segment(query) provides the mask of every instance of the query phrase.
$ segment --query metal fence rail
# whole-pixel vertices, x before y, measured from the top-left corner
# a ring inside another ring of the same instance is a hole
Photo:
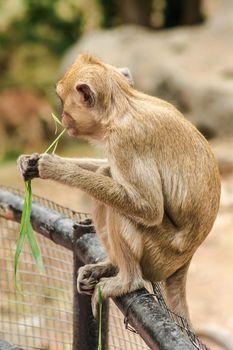
[[[18,222],[20,221],[23,201],[19,191],[15,191],[0,187],[0,294],[0,339],[5,340],[25,349],[62,350],[92,350],[97,349],[97,340],[98,324],[92,317],[90,303],[90,296],[78,295],[76,287],[77,270],[81,264],[99,261],[105,259],[105,254],[100,244],[87,214],[81,214],[58,205],[50,201],[34,196],[35,201],[32,208],[31,219],[33,227],[40,235],[39,242],[46,267],[46,275],[38,275],[27,246],[24,250],[19,269],[22,293],[16,292],[13,288],[13,258],[16,240],[19,230]],[[187,327],[182,320],[176,320],[163,303],[161,291],[157,290],[157,301],[145,288],[113,300],[117,307],[110,303],[110,310],[108,314],[108,302],[105,303],[102,323],[103,331],[103,350],[121,349],[126,350],[160,349],[165,350],[180,350],[207,349]],[[125,326],[129,324],[136,330],[138,334],[125,330]],[[119,308],[125,316],[125,325],[121,314]],[[181,326],[184,332],[179,331]]]

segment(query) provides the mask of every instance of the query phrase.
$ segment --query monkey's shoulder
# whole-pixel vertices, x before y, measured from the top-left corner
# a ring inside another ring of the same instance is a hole
[[[202,134],[180,113],[170,105],[160,106],[155,105],[147,110],[142,108],[137,110],[137,113],[134,114],[117,121],[117,125],[115,129],[113,129],[110,142],[112,143],[113,148],[117,148],[120,152],[126,149],[130,152],[136,151],[140,154],[144,154],[154,147],[159,148],[179,147],[183,148],[189,145],[195,145],[196,149],[203,148],[209,149],[209,144]]]

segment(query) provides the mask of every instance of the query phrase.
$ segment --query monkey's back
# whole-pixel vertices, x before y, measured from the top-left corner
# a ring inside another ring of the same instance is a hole
[[[196,250],[211,230],[217,215],[220,198],[220,177],[217,162],[205,137],[171,105],[158,99],[149,97],[142,103],[142,109],[138,106],[136,115],[132,121],[128,135],[128,141],[136,151],[138,157],[147,158],[148,169],[157,168],[160,176],[164,203],[164,219],[160,226],[141,228],[144,232],[144,248],[145,252],[141,261],[143,272],[148,279],[161,280],[173,273],[178,268],[189,261]],[[148,180],[148,173],[145,168],[144,182]],[[149,176],[154,176],[152,171]],[[129,135],[134,135],[131,139]],[[147,182],[149,187],[151,182]]]
[[[177,227],[185,227],[189,226],[202,231],[203,236],[208,234],[214,222],[218,211],[220,198],[220,177],[217,162],[211,150],[209,143],[204,137],[175,107],[163,100],[136,92],[136,97],[131,104],[131,109],[130,113],[132,117],[124,119],[120,122],[122,126],[120,138],[124,139],[121,145],[126,144],[132,154],[136,153],[139,159],[148,157],[148,166],[151,170],[151,161],[158,170],[161,178],[165,210]]]
[[[202,232],[203,237],[208,234],[212,227],[218,211],[220,198],[220,179],[218,166],[209,144],[202,134],[187,120],[183,116],[182,114],[169,104],[164,103],[162,106],[159,104],[160,113],[156,113],[150,117],[155,119],[155,135],[154,142],[156,162],[161,177],[164,199],[164,206],[167,213],[178,227],[185,227],[189,226]],[[156,99],[155,104],[161,101]]]
[[[131,101],[126,114],[114,121],[115,126],[112,128],[109,147],[110,161],[112,176],[123,185],[127,183],[138,189],[145,198],[153,198],[153,191],[156,191],[156,182],[161,181],[164,211],[164,220],[168,219],[177,231],[186,232],[187,244],[191,243],[193,239],[197,240],[196,245],[200,244],[211,230],[218,211],[220,198],[220,180],[218,166],[215,158],[206,139],[200,133],[178,110],[170,104],[162,100],[136,92],[135,96]],[[127,154],[124,153],[127,148]]]

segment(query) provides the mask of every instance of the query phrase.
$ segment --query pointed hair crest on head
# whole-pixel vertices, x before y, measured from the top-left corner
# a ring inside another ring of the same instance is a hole
[[[103,66],[102,62],[99,59],[93,55],[89,53],[83,53],[79,54],[79,55],[77,59],[82,62],[85,63],[93,64],[97,64]]]

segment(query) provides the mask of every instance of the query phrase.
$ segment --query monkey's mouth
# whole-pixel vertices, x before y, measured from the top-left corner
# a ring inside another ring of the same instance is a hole
[[[77,131],[74,119],[73,119],[69,113],[65,112],[63,112],[62,117],[62,122],[65,128],[68,129],[68,132],[70,136],[76,136],[77,132]]]

